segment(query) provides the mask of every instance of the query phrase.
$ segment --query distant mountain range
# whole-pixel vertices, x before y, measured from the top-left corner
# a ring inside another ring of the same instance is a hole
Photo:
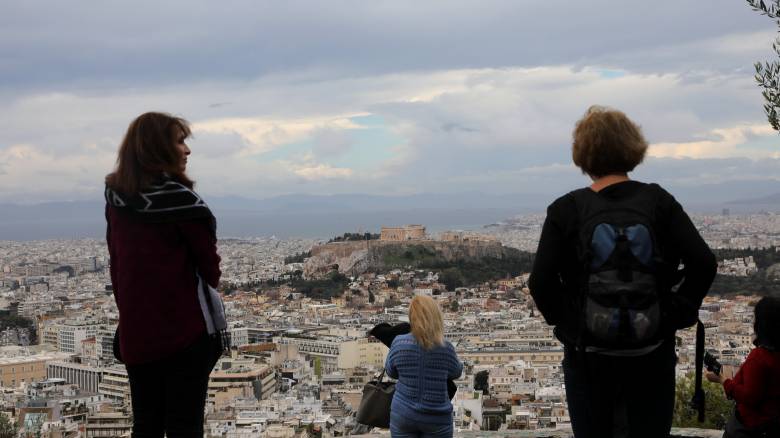
[[[523,213],[544,212],[546,206],[560,194],[544,193],[541,187],[539,193],[522,193],[502,195],[477,193],[441,194],[423,194],[404,196],[385,196],[362,194],[345,194],[325,196],[311,195],[284,195],[261,200],[239,197],[205,197],[218,219],[220,237],[276,236],[280,237],[310,237],[327,238],[347,232],[362,231],[378,232],[380,227],[413,223],[425,224],[431,232],[452,229],[473,229]],[[0,240],[26,240],[63,238],[102,237],[105,232],[104,205],[102,201],[75,201],[71,202],[50,202],[28,205],[7,203],[0,205]],[[780,211],[780,181],[742,181],[716,185],[693,187],[674,187],[668,188],[689,212],[718,212],[727,207],[733,213],[767,211]]]
[[[780,206],[780,193],[775,193],[770,195],[751,199],[737,200],[726,203],[729,205],[739,205],[762,206],[775,207],[775,212],[777,206]]]
[[[379,231],[380,227],[413,223],[425,224],[430,231],[450,229],[471,229],[521,213],[535,211],[522,205],[541,205],[542,200],[533,197],[462,195],[420,195],[397,197],[355,194],[327,196],[289,195],[260,200],[237,197],[215,197],[206,199],[218,220],[219,237],[237,237],[260,236],[328,238],[349,231]],[[101,237],[105,234],[104,206],[103,202],[89,202],[80,201],[43,203],[30,205],[12,204],[0,204],[0,240],[24,240],[66,238]]]

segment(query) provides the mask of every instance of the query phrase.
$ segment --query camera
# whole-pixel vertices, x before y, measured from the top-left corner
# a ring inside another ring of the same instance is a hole
[[[713,372],[718,375],[721,375],[722,365],[718,362],[717,358],[708,352],[706,352],[704,358],[704,364],[707,370]]]

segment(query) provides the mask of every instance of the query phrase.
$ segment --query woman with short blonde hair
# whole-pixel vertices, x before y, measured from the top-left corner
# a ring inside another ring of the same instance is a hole
[[[447,387],[447,380],[459,378],[463,369],[452,344],[444,339],[442,314],[436,301],[428,296],[414,296],[409,308],[409,320],[412,333],[396,336],[392,343],[385,365],[387,375],[398,380],[391,407],[390,429],[392,437],[451,437],[453,433],[452,407]]]

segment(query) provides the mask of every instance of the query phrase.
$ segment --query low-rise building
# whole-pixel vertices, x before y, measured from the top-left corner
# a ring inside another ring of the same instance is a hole
[[[2,352],[8,355],[0,358],[0,386],[14,388],[24,383],[39,382],[47,379],[47,363],[55,361],[61,361],[70,357],[70,354],[55,352],[32,353],[27,349],[16,347],[3,347]]]
[[[62,361],[52,361],[47,364],[47,379],[58,378],[64,379],[67,383],[75,385],[81,389],[89,392],[98,393],[103,374],[103,369],[89,365]]]

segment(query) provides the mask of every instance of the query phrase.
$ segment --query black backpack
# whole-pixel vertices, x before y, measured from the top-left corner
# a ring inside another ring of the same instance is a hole
[[[659,341],[661,337],[661,304],[664,298],[666,281],[662,278],[666,270],[655,232],[655,212],[660,188],[654,184],[647,184],[630,197],[619,200],[610,199],[587,188],[572,192],[579,215],[579,233],[578,256],[582,266],[581,293],[579,297],[581,314],[579,347],[594,347],[608,349],[636,349],[651,345]]]

